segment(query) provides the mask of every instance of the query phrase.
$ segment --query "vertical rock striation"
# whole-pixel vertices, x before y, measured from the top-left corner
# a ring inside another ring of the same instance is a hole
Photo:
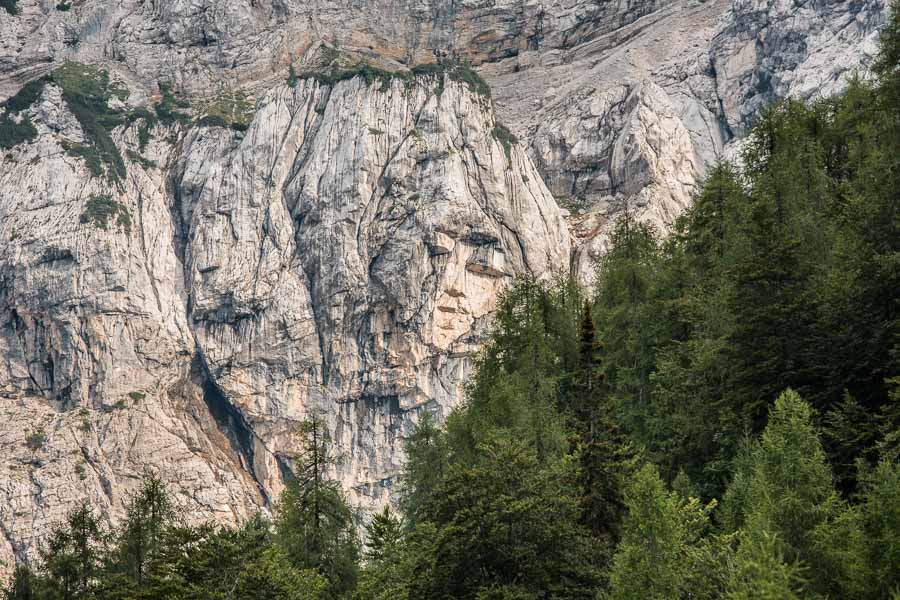
[[[124,499],[147,470],[158,470],[194,518],[235,522],[272,503],[291,473],[295,423],[315,412],[327,421],[339,460],[333,472],[362,511],[391,499],[403,459],[400,441],[423,410],[444,415],[461,400],[465,379],[500,290],[519,274],[545,277],[569,269],[589,281],[594,258],[606,250],[611,223],[626,209],[665,230],[685,207],[709,163],[733,151],[764,104],[788,95],[811,98],[838,90],[853,72],[869,64],[886,8],[883,0],[848,2],[813,0],[561,0],[443,0],[342,2],[327,0],[76,1],[64,12],[50,0],[17,0],[15,15],[0,9],[0,99],[73,60],[101,66],[130,93],[109,100],[121,117],[100,147],[90,121],[76,116],[59,85],[49,82],[28,107],[0,106],[0,118],[34,134],[20,143],[0,139],[0,540],[0,559],[34,557],[39,539],[78,501],[88,498],[112,521],[120,516]],[[121,155],[120,175],[103,177],[105,162]],[[299,79],[288,86],[289,64]]]
[[[41,135],[4,157],[0,194],[0,358],[0,391],[8,417],[0,427],[0,442],[13,458],[4,466],[5,500],[0,512],[13,551],[33,551],[32,542],[79,497],[91,497],[114,515],[145,469],[158,467],[198,516],[236,520],[272,501],[291,468],[295,423],[315,412],[328,421],[339,460],[335,472],[356,504],[368,506],[387,501],[402,458],[400,438],[422,409],[443,414],[458,403],[466,373],[499,292],[518,273],[545,277],[568,267],[569,235],[557,206],[522,147],[499,140],[489,100],[464,84],[435,75],[367,82],[361,76],[329,84],[302,78],[294,88],[279,84],[259,98],[253,119],[244,133],[217,126],[159,127],[142,160],[129,161],[126,180],[117,185],[90,176],[83,161],[62,149],[85,138],[55,85],[46,85],[41,101],[28,110]],[[120,126],[112,136],[122,148],[136,147],[136,126]],[[128,219],[91,220],[100,197]],[[40,447],[29,447],[28,437],[44,434]]]

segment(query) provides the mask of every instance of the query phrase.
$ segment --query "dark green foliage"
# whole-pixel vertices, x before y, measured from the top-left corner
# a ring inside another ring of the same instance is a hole
[[[414,529],[407,531],[396,543],[382,546],[379,559],[368,561],[361,570],[358,586],[353,596],[355,600],[411,600],[425,597],[430,585],[431,575],[438,566],[436,562],[435,545],[436,529],[431,523],[422,523]]]
[[[479,445],[490,440],[502,432],[525,442],[533,447],[540,461],[552,462],[564,456],[570,448],[565,417],[561,410],[569,378],[578,360],[578,330],[583,300],[580,289],[570,281],[561,280],[548,285],[523,277],[500,296],[494,320],[495,329],[476,361],[477,369],[469,384],[466,410],[457,412],[448,419],[447,436],[452,450],[458,459],[477,454]]]
[[[386,506],[383,511],[375,515],[366,529],[365,562],[361,571],[357,588],[353,597],[362,600],[373,600],[377,599],[396,600],[408,596],[411,581],[414,577],[414,569],[418,559],[412,555],[413,551],[421,559],[422,553],[414,534],[404,535],[400,520]]]
[[[441,63],[428,63],[416,65],[410,68],[410,73],[414,76],[442,76],[447,68],[445,64]]]
[[[518,441],[498,439],[482,447],[476,465],[455,464],[450,466],[424,507],[424,520],[435,527],[434,554],[435,569],[422,579],[424,597],[476,598],[499,585],[529,594],[548,593],[551,597],[592,598],[600,577],[594,561],[598,558],[588,533],[578,525],[579,508],[573,474],[566,463],[558,462],[551,466],[542,465],[535,449]]]
[[[8,600],[173,600],[198,599],[320,600],[325,583],[314,571],[296,569],[291,565],[283,549],[275,543],[270,523],[258,515],[239,528],[220,527],[210,523],[194,527],[180,526],[172,500],[159,479],[151,476],[128,502],[125,520],[115,531],[105,528],[87,505],[82,504],[70,513],[65,522],[55,526],[41,552],[41,559],[33,569],[18,567],[2,596]]]
[[[291,563],[300,570],[314,570],[327,580],[325,591],[326,598],[336,598],[352,590],[356,582],[359,552],[353,516],[338,483],[326,477],[326,470],[332,461],[329,436],[322,420],[315,416],[301,423],[299,430],[301,451],[294,459],[295,479],[288,484],[281,498],[277,513],[276,526],[279,543]]]
[[[797,600],[801,597],[797,592],[802,588],[801,569],[795,564],[790,564],[785,561],[774,538],[764,534],[760,539],[748,539],[743,542],[736,556],[734,577],[729,586],[728,595],[729,600]]]
[[[162,97],[160,101],[153,106],[159,121],[167,125],[178,123],[185,125],[190,122],[190,117],[177,109],[186,109],[190,108],[190,104],[185,100],[178,98],[172,88],[171,84],[163,82],[159,84],[159,86]]]
[[[297,84],[298,79],[297,74],[292,63],[289,65],[288,76],[286,82],[291,88],[295,88]]]
[[[860,500],[860,518],[864,534],[864,550],[867,569],[863,574],[866,578],[866,582],[870,587],[869,598],[886,598],[900,590],[900,464],[883,461],[863,478],[863,489]]]
[[[0,120],[0,149],[10,149],[19,144],[34,140],[37,136],[37,130],[28,116],[19,114],[34,104],[39,98],[46,83],[45,79],[41,78],[27,83],[13,96],[9,98],[0,105],[0,109],[5,111]]]
[[[447,67],[447,72],[451,79],[455,81],[465,83],[471,91],[486,99],[490,99],[491,95],[491,91],[489,86],[485,80],[473,69],[469,63],[460,63],[452,64]]]
[[[359,76],[369,85],[379,81],[382,91],[386,90],[393,79],[404,79],[403,73],[384,70],[366,63],[361,63],[352,67],[344,68],[333,66],[326,71],[306,71],[296,75],[302,79],[313,79],[324,85],[334,85],[342,81],[350,80]]]
[[[65,12],[69,11],[72,7],[72,3],[61,2],[56,5],[56,8],[58,11]]]
[[[39,600],[39,591],[38,584],[35,577],[30,568],[22,565],[17,565],[8,586],[4,591],[2,597],[6,600]]]
[[[30,433],[26,438],[26,445],[32,452],[42,448],[46,440],[46,432],[40,427]]]
[[[364,558],[370,562],[377,562],[385,560],[395,551],[402,538],[402,528],[401,523],[387,505],[382,512],[376,514],[366,529],[367,534],[364,554]]]
[[[292,474],[272,524],[258,516],[239,528],[179,525],[160,483],[152,478],[131,502],[121,527],[107,532],[84,506],[53,532],[40,564],[16,571],[6,597],[115,599],[208,598],[403,600],[673,599],[716,600],[849,598],[871,600],[900,597],[900,321],[898,317],[900,281],[900,95],[898,13],[894,10],[872,83],[852,82],[845,95],[811,105],[790,101],[767,109],[747,143],[742,174],[726,164],[714,165],[695,201],[666,240],[627,211],[612,230],[612,249],[601,262],[592,300],[571,280],[518,279],[501,294],[489,336],[475,361],[464,402],[439,426],[425,408],[404,444],[408,459],[400,481],[402,520],[387,510],[371,518],[360,558],[354,516],[335,481],[328,430],[318,417],[302,423]],[[233,95],[206,113],[222,126],[243,125],[246,106]],[[89,201],[86,220],[104,228],[124,210],[108,196]],[[328,55],[329,81],[355,75],[390,86],[394,73],[339,70],[339,55]],[[406,77],[447,77],[447,65],[416,68]],[[127,120],[153,123],[149,115],[134,110]],[[15,101],[26,107],[33,89]],[[176,103],[168,89],[163,102]]]
[[[843,490],[848,491],[854,489],[857,473],[857,463],[861,459],[872,465],[877,461],[877,445],[879,437],[878,415],[866,410],[850,394],[845,394],[844,399],[829,410],[822,419],[823,429],[823,441],[828,453],[832,458],[831,465],[838,483]]]
[[[162,482],[156,477],[151,475],[145,481],[139,492],[129,499],[126,516],[118,533],[117,550],[109,567],[111,573],[119,575],[129,582],[139,587],[147,577],[153,562],[158,556],[163,546],[166,529],[173,521],[175,514],[174,506]]]
[[[624,512],[624,487],[634,470],[635,452],[619,426],[612,407],[602,363],[602,343],[597,337],[590,306],[585,302],[579,333],[579,354],[577,364],[571,376],[566,402],[572,416],[573,441],[578,452],[580,466],[577,478],[581,487],[582,521],[596,535],[612,545],[617,541]]]
[[[198,122],[202,126],[228,128],[238,131],[246,131],[253,116],[254,108],[244,92],[237,90],[223,90],[219,91],[215,100],[207,106],[206,113]]]
[[[449,417],[445,431],[436,428],[427,415],[405,445],[409,459],[404,475],[404,507],[409,525],[407,538],[428,530],[432,545],[417,546],[420,569],[412,587],[403,588],[409,597],[452,597],[459,598],[504,597],[593,597],[608,549],[594,540],[582,523],[583,510],[578,466],[578,447],[573,449],[567,429],[569,400],[567,394],[571,373],[579,362],[579,325],[584,299],[572,282],[560,281],[550,285],[523,278],[501,296],[492,334],[479,357],[465,407]]]
[[[816,538],[817,532],[835,518],[840,508],[840,503],[834,491],[831,475],[820,441],[812,423],[812,408],[795,393],[789,389],[778,398],[769,416],[769,422],[758,444],[753,447],[725,500],[727,504],[734,502],[743,506],[729,508],[733,517],[732,526],[746,527],[751,535],[766,533],[775,537],[779,551],[790,564],[799,561],[818,566],[823,564]]]
[[[168,529],[159,556],[153,563],[163,568],[155,569],[148,575],[146,583],[135,590],[142,598],[246,598],[262,600],[270,598],[289,600],[310,600],[318,598],[322,583],[313,572],[296,570],[286,558],[283,551],[273,544],[268,522],[258,517],[249,521],[240,529],[230,529],[209,524],[193,528],[175,526]]]
[[[615,556],[611,573],[612,598],[617,599],[647,598],[654,599],[675,598],[679,596],[684,577],[681,562],[682,548],[686,542],[687,534],[685,524],[679,514],[679,498],[667,492],[654,467],[647,465],[637,472],[627,494],[628,517],[625,522],[622,542]]]
[[[102,177],[105,172],[103,163],[99,153],[96,147],[90,144],[85,144],[69,143],[63,142],[63,148],[68,155],[75,157],[84,159],[88,169],[94,177]]]
[[[629,512],[624,522],[621,541],[614,558],[610,573],[610,598],[626,600],[636,599],[701,598],[721,598],[729,579],[728,566],[731,559],[731,537],[712,535],[709,525],[709,514],[716,503],[704,507],[695,499],[684,499],[666,489],[653,465],[645,465],[633,477],[624,497]]]
[[[898,117],[881,105],[888,86],[885,79],[874,86],[855,81],[843,96],[809,105],[789,100],[766,109],[746,142],[742,177],[726,164],[715,165],[693,205],[678,222],[673,236],[664,242],[626,215],[614,228],[612,250],[599,267],[596,308],[600,336],[606,344],[608,382],[626,430],[660,467],[665,480],[671,481],[682,468],[704,497],[721,496],[742,437],[763,430],[768,409],[782,390],[792,387],[811,403],[826,427],[826,448],[843,492],[848,496],[855,489],[855,460],[861,456],[872,463],[892,428],[879,426],[889,404],[890,380],[897,376],[900,324],[896,289],[900,289],[900,205],[896,193],[900,179],[895,157],[900,154]]]
[[[405,481],[401,503],[408,525],[415,525],[423,515],[424,505],[434,493],[446,470],[449,458],[449,449],[446,435],[435,423],[431,414],[426,412],[422,414],[414,431],[404,442],[408,457],[405,467]]]
[[[445,75],[453,81],[465,83],[471,91],[477,94],[486,100],[490,100],[491,94],[489,85],[468,64],[458,63],[446,63],[417,65],[411,68],[408,72],[384,70],[367,63],[362,63],[349,67],[341,67],[330,62],[326,70],[301,72],[295,76],[304,79],[313,79],[325,85],[333,85],[339,82],[359,77],[363,78],[368,85],[378,82],[382,91],[387,90],[393,80],[400,80],[408,85],[420,77],[437,77],[441,79],[440,92],[443,88],[443,79]]]
[[[9,14],[14,16],[18,13],[17,0],[0,0],[0,8],[2,8]]]
[[[99,589],[99,578],[102,567],[102,556],[105,551],[105,542],[100,522],[87,503],[83,503],[68,515],[66,523],[56,526],[51,532],[45,546],[41,550],[41,559],[47,586],[57,593],[49,597],[72,598],[90,598]]]
[[[10,149],[19,144],[34,140],[37,136],[37,131],[31,120],[23,114],[18,122],[13,119],[9,112],[2,117],[0,117],[0,148],[6,149]]]
[[[144,157],[138,153],[128,149],[126,152],[126,156],[131,160],[140,164],[143,168],[148,170],[154,168],[157,166],[156,162],[151,160]]]
[[[222,116],[218,115],[207,115],[198,120],[198,125],[202,127],[212,127],[229,128],[229,123]]]
[[[68,146],[67,150],[71,155],[84,157],[93,176],[105,175],[110,182],[118,183],[124,179],[126,172],[123,158],[111,137],[110,132],[125,121],[125,115],[109,107],[109,100],[114,96],[124,100],[128,92],[118,85],[110,81],[108,73],[95,67],[67,60],[64,65],[51,74],[51,81],[63,89],[63,97],[68,107],[80,124],[86,138],[86,143]]]
[[[893,507],[900,506],[897,468],[883,461],[873,473],[863,477],[865,491],[854,506],[841,500],[835,489],[822,447],[812,420],[812,407],[789,389],[777,399],[769,417],[769,422],[760,439],[742,457],[725,499],[725,527],[741,529],[741,549],[738,554],[738,574],[732,588],[737,597],[744,598],[754,586],[761,589],[789,589],[799,597],[886,598],[891,587],[897,581],[896,544],[886,538],[896,537],[897,512]]]
[[[501,124],[496,124],[492,131],[492,136],[501,143],[508,161],[511,159],[511,146],[519,142],[515,135],[510,132],[508,128]]]
[[[138,107],[133,109],[127,114],[126,119],[129,125],[140,120],[138,131],[139,151],[142,152],[150,140],[152,132],[159,121],[156,115],[143,107]]]
[[[115,220],[116,225],[122,227],[126,233],[130,231],[131,223],[131,216],[126,206],[114,200],[111,196],[105,195],[93,195],[89,197],[84,210],[80,218],[80,222],[85,224],[89,223],[103,230],[107,229],[110,221]]]
[[[47,81],[43,77],[26,83],[15,95],[3,102],[1,107],[13,113],[18,113],[30,107],[40,98]]]

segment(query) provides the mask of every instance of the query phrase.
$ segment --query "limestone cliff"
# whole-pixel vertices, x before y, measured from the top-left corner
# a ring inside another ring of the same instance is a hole
[[[134,0],[58,3],[48,0],[17,0],[11,13],[0,8],[0,100],[0,127],[24,137],[0,151],[0,549],[0,560],[33,555],[39,538],[75,503],[87,497],[113,520],[145,471],[158,470],[193,517],[235,521],[272,503],[290,472],[295,422],[314,412],[327,420],[339,460],[334,473],[362,511],[391,499],[402,460],[401,440],[423,410],[442,416],[462,399],[462,387],[499,291],[519,274],[547,277],[571,269],[587,280],[593,256],[604,249],[610,224],[625,207],[665,228],[686,205],[706,166],[743,135],[762,105],[780,96],[828,94],[871,59],[884,2],[754,1],[422,0],[415,2],[312,0]],[[96,79],[100,71],[78,65],[94,65],[109,72],[108,114],[85,115],[77,101],[80,72]]]

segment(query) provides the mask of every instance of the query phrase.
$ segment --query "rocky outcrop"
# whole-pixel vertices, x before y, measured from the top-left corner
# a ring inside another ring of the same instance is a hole
[[[666,230],[687,203],[709,164],[734,153],[730,146],[745,133],[762,107],[780,97],[796,96],[808,99],[837,92],[855,70],[864,73],[876,50],[877,33],[885,18],[886,5],[884,1],[838,2],[755,0],[685,0],[656,5],[641,16],[571,48],[547,51],[535,50],[482,66],[482,72],[492,85],[499,113],[528,148],[553,195],[573,214],[570,223],[579,242],[574,259],[576,271],[585,281],[592,276],[591,258],[604,250],[610,225],[626,207],[639,218]]]
[[[55,85],[47,85],[39,102],[27,112],[41,133],[35,142],[17,146],[3,158],[0,186],[0,388],[7,417],[0,426],[3,447],[17,457],[1,477],[5,496],[0,516],[13,549],[24,550],[79,497],[90,497],[113,516],[143,470],[156,465],[200,518],[237,519],[276,497],[296,447],[295,423],[315,412],[328,422],[338,460],[335,472],[356,504],[370,506],[387,500],[402,458],[401,437],[422,409],[442,415],[459,401],[471,354],[476,349],[499,291],[518,273],[546,276],[567,267],[570,240],[557,206],[522,147],[497,140],[491,104],[468,85],[433,75],[368,82],[362,76],[330,84],[302,78],[294,88],[281,84],[260,97],[248,128],[158,126],[142,157],[134,125],[118,127],[112,137],[128,153],[127,178],[117,186],[90,174],[84,162],[62,148],[86,140]],[[107,221],[92,220],[98,197],[116,208]],[[28,441],[39,429],[45,437],[38,448]]]
[[[54,0],[18,0],[15,16],[0,9],[0,99],[71,60],[103,66],[129,92],[109,99],[120,118],[101,156],[84,153],[96,140],[53,83],[27,109],[0,110],[0,119],[34,123],[36,139],[0,151],[0,449],[10,459],[0,464],[0,558],[33,556],[37,541],[77,500],[89,498],[113,521],[145,470],[158,469],[194,518],[234,522],[272,503],[291,470],[296,422],[315,412],[327,421],[339,461],[333,471],[363,511],[391,499],[402,460],[401,440],[423,410],[443,415],[456,404],[500,290],[519,274],[546,276],[569,268],[589,281],[595,258],[606,250],[611,225],[625,209],[665,230],[686,206],[709,164],[733,150],[764,104],[787,94],[809,98],[836,91],[853,71],[869,64],[886,8],[883,1],[656,0],[494,0],[341,3],[333,0],[74,1],[70,10],[58,10]],[[151,129],[147,116],[162,112],[170,116]]]
[[[799,3],[782,0],[742,0],[734,2],[725,24],[712,40],[711,55],[724,124],[731,135],[740,137],[745,133],[760,109],[779,98],[791,96],[807,99],[831,95],[841,90],[848,78],[855,73],[865,75],[865,68],[877,50],[877,33],[884,21],[886,6],[884,0],[804,2]]]

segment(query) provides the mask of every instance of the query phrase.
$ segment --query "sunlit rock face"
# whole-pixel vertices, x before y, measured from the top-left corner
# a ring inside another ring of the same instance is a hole
[[[328,421],[337,459],[334,473],[355,503],[365,508],[388,500],[402,459],[401,438],[423,409],[442,416],[460,401],[463,384],[499,292],[518,274],[546,277],[568,268],[569,233],[557,205],[521,146],[498,141],[490,102],[467,85],[433,75],[370,83],[359,77],[329,85],[301,78],[295,87],[276,85],[258,98],[253,119],[244,133],[221,127],[158,127],[141,160],[127,162],[127,179],[118,186],[90,176],[82,160],[63,152],[64,144],[85,141],[77,121],[68,113],[57,87],[49,84],[29,113],[41,133],[35,142],[15,147],[4,159],[0,198],[3,244],[0,248],[0,389],[5,413],[0,440],[11,459],[3,464],[1,517],[9,532],[6,551],[24,551],[77,501],[88,496],[115,518],[123,498],[148,468],[160,471],[197,518],[237,520],[272,503],[291,468],[297,422],[314,413]],[[103,228],[82,218],[101,195],[118,204],[130,216],[126,224],[112,218]],[[134,147],[137,126],[113,131],[118,146]],[[46,439],[36,448],[27,441],[39,430]]]
[[[292,470],[297,422],[315,413],[327,421],[337,460],[333,472],[363,513],[396,497],[404,437],[424,410],[443,416],[463,399],[463,385],[488,327],[498,293],[517,276],[571,272],[589,282],[596,257],[607,250],[611,226],[625,210],[665,231],[688,204],[708,165],[733,151],[764,105],[783,96],[810,98],[838,91],[852,73],[869,65],[885,14],[884,2],[570,0],[420,1],[253,0],[93,1],[59,12],[51,0],[19,0],[17,16],[0,10],[0,99],[70,60],[103,66],[130,94],[115,104],[124,111],[160,102],[163,83],[191,104],[185,123],[160,124],[142,141],[139,121],[121,123],[110,135],[128,172],[118,184],[92,174],[87,162],[66,149],[90,141],[55,84],[23,112],[37,127],[37,139],[0,151],[0,452],[0,561],[35,556],[40,538],[76,503],[87,498],[113,523],[146,472],[159,472],[192,519],[234,522],[271,507]],[[241,131],[198,121],[223,94],[246,93],[250,108]],[[469,62],[491,88],[440,73],[409,75],[415,65]],[[393,77],[307,77],[364,63],[397,74]],[[103,223],[91,216],[105,206],[115,212]],[[290,64],[300,77],[287,85]]]

